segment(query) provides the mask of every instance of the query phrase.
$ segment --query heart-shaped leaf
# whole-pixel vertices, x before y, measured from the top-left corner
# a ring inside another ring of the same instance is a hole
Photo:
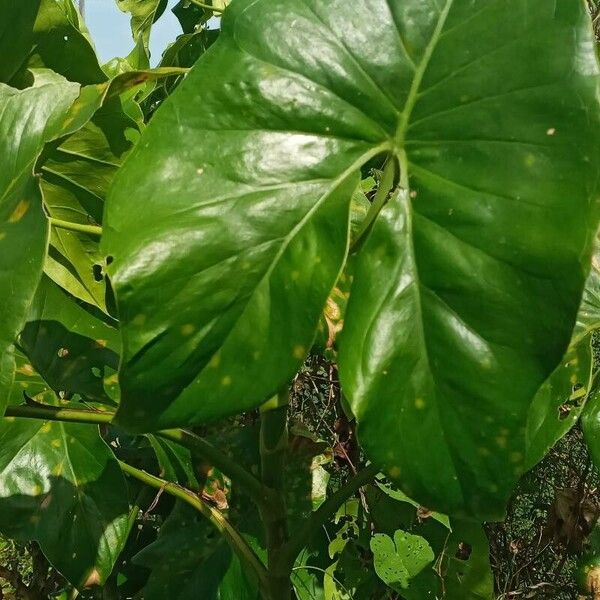
[[[435,556],[430,546],[423,537],[399,530],[394,533],[393,539],[385,534],[376,534],[371,538],[370,545],[373,554],[375,571],[382,580],[393,589],[399,592],[410,586],[410,579],[416,576],[429,564],[434,560]]]

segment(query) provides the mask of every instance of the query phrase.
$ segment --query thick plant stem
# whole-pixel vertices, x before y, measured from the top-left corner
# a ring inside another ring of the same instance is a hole
[[[263,564],[241,535],[229,522],[219,510],[202,500],[191,491],[175,483],[167,481],[136,468],[119,460],[123,472],[147,485],[163,491],[188,504],[197,510],[210,521],[213,526],[219,531],[242,562],[248,566],[256,576],[256,582],[259,588],[265,593],[268,589],[268,585],[265,568]]]
[[[291,596],[291,568],[281,561],[282,551],[288,539],[287,516],[284,481],[284,469],[288,445],[287,411],[288,395],[286,390],[261,407],[260,451],[261,461],[261,475],[263,484],[272,491],[270,500],[261,510],[261,516],[266,532],[268,567],[268,600],[289,600]]]
[[[264,505],[269,494],[260,481],[237,462],[227,456],[207,441],[189,431],[172,429],[158,432],[157,435],[186,447],[196,454],[209,462],[226,475],[243,490],[260,506]],[[37,404],[32,405],[8,406],[4,416],[11,418],[28,418],[44,420],[97,425],[111,423],[114,417],[114,412],[95,411],[87,409],[67,409]]]
[[[89,234],[94,236],[101,237],[102,233],[102,229],[100,226],[92,225],[88,225],[71,222],[53,218],[49,216],[48,220],[53,227],[58,228]]]

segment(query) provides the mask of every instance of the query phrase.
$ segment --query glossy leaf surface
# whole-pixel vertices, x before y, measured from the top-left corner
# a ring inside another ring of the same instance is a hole
[[[105,215],[104,251],[115,259],[109,271],[117,296],[124,337],[124,361],[121,376],[123,399],[118,417],[127,428],[146,429],[187,422],[199,422],[260,404],[291,377],[311,346],[320,312],[342,266],[347,245],[349,200],[357,183],[359,165],[382,150],[383,141],[376,141],[380,128],[366,116],[323,88],[320,104],[314,106],[309,92],[294,111],[288,109],[301,89],[312,90],[316,85],[280,66],[267,66],[262,60],[238,48],[233,31],[258,19],[267,6],[256,3],[257,13],[245,15],[242,2],[227,11],[219,41],[156,114],[140,143],[116,178]],[[339,115],[339,122],[326,123],[319,110],[331,101],[335,104],[326,114]],[[352,118],[366,140],[349,139]],[[148,310],[151,300],[160,304],[160,310]],[[143,197],[144,212],[137,210]],[[254,35],[247,29],[249,44]],[[149,160],[155,167],[148,173]]]
[[[525,469],[529,469],[539,462],[559,439],[575,424],[584,407],[591,384],[593,360],[589,335],[570,346],[565,356],[559,365],[538,391],[531,405],[528,418]]]
[[[511,456],[524,460],[526,416],[534,393],[557,365],[568,344],[587,271],[595,216],[592,206],[598,172],[598,104],[594,93],[598,71],[586,10],[577,0],[549,4],[542,0],[415,2],[292,0],[239,2],[226,9],[221,37],[152,120],[141,143],[118,176],[108,203],[104,248],[114,259],[111,270],[124,332],[122,425],[139,429],[198,422],[255,406],[288,381],[309,347],[320,312],[343,261],[347,239],[348,204],[359,167],[381,152],[391,152],[400,163],[401,185],[362,249],[341,345],[341,379],[359,422],[359,437],[368,454],[422,503],[446,511],[497,517],[516,476]]]
[[[42,81],[35,87],[19,91],[0,83],[0,154],[3,158],[3,166],[0,172],[0,293],[3,302],[0,314],[0,357],[5,352],[20,330],[41,275],[48,241],[48,223],[43,211],[41,193],[38,179],[34,175],[34,165],[46,143],[58,135],[63,127],[63,122],[70,107],[78,95],[79,86],[53,76],[47,81]],[[3,396],[0,400],[0,413],[4,400]]]
[[[0,83],[8,83],[27,59],[33,39],[33,27],[41,0],[30,0],[26,2],[17,2],[13,0],[0,0],[0,12],[3,16],[0,26],[0,55],[2,59],[0,66]]]
[[[596,224],[592,201],[596,194],[598,111],[594,90],[598,71],[584,5],[568,0],[551,5],[543,1],[465,2],[454,0],[437,9],[434,2],[390,3],[408,52],[394,58],[410,89],[400,117],[399,137],[402,187],[389,202],[360,252],[340,346],[340,375],[359,425],[359,439],[367,454],[420,503],[451,513],[469,513],[485,518],[499,517],[525,458],[525,423],[534,393],[560,361],[569,342],[584,283]]]
[[[6,418],[0,422],[0,529],[5,535],[22,540],[37,540],[50,562],[75,586],[100,584],[106,580],[123,546],[127,531],[127,490],[119,466],[112,453],[100,437],[96,428],[88,426]]]

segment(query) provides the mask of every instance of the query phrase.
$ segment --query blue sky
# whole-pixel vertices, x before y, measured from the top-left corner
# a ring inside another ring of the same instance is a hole
[[[115,0],[86,0],[86,24],[91,33],[95,43],[98,54],[102,63],[107,61],[116,56],[125,56],[134,48],[129,23],[129,15],[123,13],[117,8]],[[169,0],[169,7],[153,28],[150,42],[153,66],[158,63],[164,48],[181,33],[180,25],[170,9],[176,4],[178,0]]]

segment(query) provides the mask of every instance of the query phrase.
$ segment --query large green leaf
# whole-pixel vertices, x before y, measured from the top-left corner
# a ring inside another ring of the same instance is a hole
[[[118,419],[129,428],[150,429],[170,423],[198,422],[260,404],[290,379],[310,348],[320,313],[342,265],[347,244],[349,199],[358,182],[357,166],[381,151],[384,142],[372,144],[381,129],[357,109],[349,112],[368,141],[342,139],[351,130],[343,121],[326,124],[316,110],[308,114],[310,98],[294,112],[274,92],[299,93],[300,78],[275,67],[268,67],[238,48],[233,36],[236,12],[230,9],[219,41],[160,109],[114,183],[105,215],[104,250],[115,259],[109,270],[117,296],[124,337],[124,359],[121,377],[123,397]],[[344,116],[347,110],[344,102],[323,91],[322,102],[335,102],[330,114]],[[261,97],[263,86],[271,86],[272,95],[267,108]],[[243,86],[248,96],[235,94]]]
[[[85,85],[101,83],[106,79],[97,59],[94,48],[88,33],[74,5],[72,0],[41,0],[38,14],[33,30],[33,45],[26,66],[28,68],[48,68],[62,75],[69,80]]]
[[[0,421],[0,529],[5,535],[22,540],[36,539],[48,559],[74,586],[101,584],[108,577],[125,541],[128,529],[127,520],[128,507],[126,486],[118,464],[96,429],[90,426],[5,418]]]
[[[359,424],[359,439],[368,455],[420,502],[451,513],[465,512],[493,519],[503,513],[505,501],[524,465],[526,417],[534,394],[560,361],[569,341],[588,268],[592,240],[597,223],[593,207],[597,173],[598,108],[594,94],[598,71],[584,5],[568,0],[550,4],[543,1],[464,2],[456,0],[437,10],[433,3],[392,3],[408,54],[396,57],[411,84],[398,127],[402,181],[360,253],[340,347],[340,372],[343,386]],[[411,57],[417,70],[411,73]]]
[[[3,17],[0,23],[0,55],[2,59],[0,63],[0,82],[8,82],[22,66],[29,54],[33,38],[33,28],[41,0],[29,0],[25,2],[18,0],[0,0],[0,13]]]
[[[79,86],[51,76],[48,80],[42,78],[35,87],[19,91],[0,83],[0,154],[3,158],[3,166],[0,172],[0,293],[3,303],[0,318],[0,356],[3,356],[21,328],[41,274],[48,241],[48,223],[43,211],[39,180],[34,174],[35,163],[47,142],[59,135],[63,131],[65,118],[79,91]],[[4,394],[0,399],[0,414],[5,400]],[[2,358],[3,370],[7,359]]]
[[[341,345],[341,379],[359,422],[359,437],[368,454],[423,504],[446,510],[498,516],[515,479],[513,456],[524,456],[524,429],[530,400],[561,358],[569,341],[587,270],[595,216],[592,209],[598,175],[597,65],[587,14],[579,0],[423,1],[237,0],[226,11],[219,40],[156,115],[116,180],[107,206],[105,251],[115,258],[111,268],[124,334],[122,424],[139,429],[198,422],[259,404],[291,378],[309,345],[327,294],[341,266],[346,246],[348,205],[359,167],[384,150],[401,162],[402,185],[363,246]]]

